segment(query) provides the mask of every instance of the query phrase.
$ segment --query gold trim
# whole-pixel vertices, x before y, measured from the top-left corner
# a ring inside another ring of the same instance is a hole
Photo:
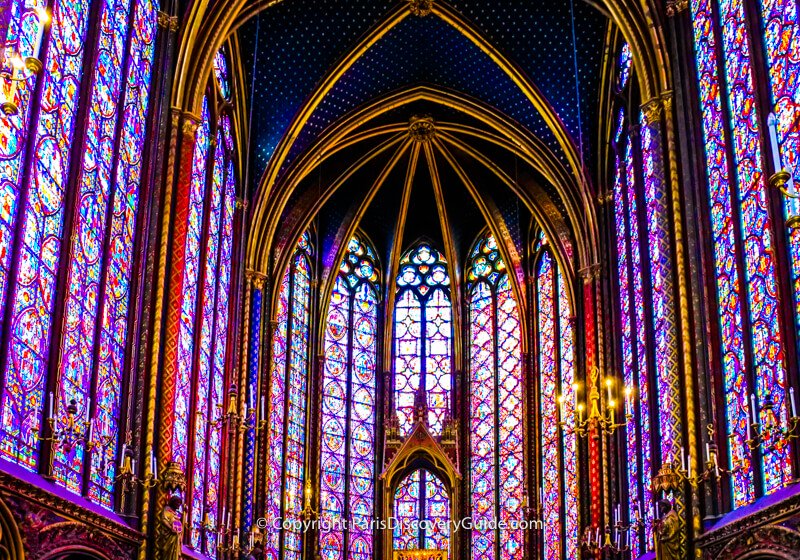
[[[387,293],[386,312],[384,318],[384,333],[391,333],[394,314],[396,287],[395,277],[399,268],[399,262],[403,249],[402,244],[405,231],[406,219],[421,148],[420,143],[414,143],[410,156],[403,187],[400,210],[395,228],[387,270]],[[384,346],[383,359],[384,364],[383,371],[392,371],[392,337],[387,335],[383,337]]]
[[[400,145],[384,168],[376,178],[366,195],[360,204],[348,226],[342,239],[331,268],[331,274],[322,282],[323,287],[320,296],[320,309],[322,313],[322,318],[326,316],[335,281],[338,275],[338,263],[342,262],[345,256],[349,242],[357,230],[361,219],[397,164],[410,148],[418,150],[409,140]],[[324,321],[319,321],[318,326],[319,332],[318,343],[324,346],[324,332],[327,327]],[[320,347],[318,351],[323,352],[324,348]]]
[[[453,333],[462,333],[462,301],[461,264],[458,260],[444,196],[436,161],[432,148],[432,142],[439,146],[434,134],[427,134],[428,141],[422,142],[423,149],[431,180],[437,212],[439,218],[445,254],[452,272],[451,288]],[[453,336],[453,346],[454,370],[459,372],[462,368],[462,336]],[[435,131],[432,120],[431,121],[431,130]]]

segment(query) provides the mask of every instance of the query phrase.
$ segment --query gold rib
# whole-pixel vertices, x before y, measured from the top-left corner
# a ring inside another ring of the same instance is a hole
[[[334,180],[313,203],[303,219],[299,220],[289,233],[290,242],[299,239],[300,235],[306,230],[317,213],[338,189],[358,171],[376,157],[404,140],[405,135],[398,135],[375,147],[356,161]],[[278,282],[283,271],[288,265],[292,255],[291,247],[286,247],[276,261],[276,266],[273,272],[273,281]],[[279,290],[274,290],[271,301],[273,310],[277,308]]]
[[[350,240],[356,231],[361,220],[377,194],[396,166],[412,145],[412,141],[408,138],[396,151],[373,183],[348,225],[336,254],[330,274],[322,283],[323,289],[321,293],[320,307],[321,317],[325,317],[325,313],[328,308],[334,284],[337,276],[338,264],[342,262],[345,257]],[[320,321],[318,326],[319,334],[319,350],[317,354],[321,354],[325,351],[322,346],[324,342],[324,332],[326,325],[324,321]]]
[[[472,198],[482,215],[492,234],[498,242],[497,247],[506,264],[514,261],[510,258],[503,231],[498,225],[487,204],[483,199],[472,181],[456,159],[438,137],[433,140],[437,148],[456,174]],[[527,298],[524,293],[517,274],[507,274],[517,301],[523,310]],[[520,312],[519,316],[521,323],[521,332],[526,332],[527,314]],[[522,351],[527,352],[527,340],[522,340]]]
[[[452,232],[444,199],[443,191],[437,165],[430,142],[424,142],[423,146],[426,160],[431,178],[434,194],[435,202],[438,212],[444,245],[445,254],[452,271],[451,292],[452,296],[453,328],[454,333],[461,333],[462,321],[461,272],[453,240]],[[454,370],[459,372],[462,368],[462,336],[453,336]]]
[[[392,338],[388,334],[393,332],[392,327],[395,304],[396,285],[394,279],[398,270],[407,215],[420,149],[419,143],[415,143],[410,156],[404,184],[397,222],[390,252],[390,257],[387,268],[386,287],[387,299],[385,307],[386,311],[384,318],[384,332],[388,335],[383,338],[384,346],[383,356],[384,364],[383,371],[390,371],[392,366],[391,362],[392,356]]]
[[[536,205],[526,203],[526,198],[522,196],[519,187],[511,177],[491,160],[458,139],[447,134],[440,134],[439,139],[463,151],[489,170],[518,195],[534,216],[538,224],[547,234],[554,249],[554,255],[561,269],[571,276],[575,276],[575,270],[564,246],[560,242],[561,238],[559,232],[555,230],[551,219],[544,215]],[[574,299],[571,300],[574,305]]]

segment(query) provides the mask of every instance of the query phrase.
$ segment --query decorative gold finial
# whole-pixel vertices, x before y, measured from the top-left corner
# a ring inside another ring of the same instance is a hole
[[[433,118],[428,115],[419,115],[411,117],[409,124],[409,135],[415,142],[426,142],[431,140],[435,134],[435,126]]]
[[[412,14],[416,16],[423,17],[428,15],[432,12],[433,0],[408,0],[409,8]]]
[[[644,124],[649,125],[658,122],[661,116],[663,108],[662,101],[660,98],[653,98],[641,106],[642,113],[644,117]]]

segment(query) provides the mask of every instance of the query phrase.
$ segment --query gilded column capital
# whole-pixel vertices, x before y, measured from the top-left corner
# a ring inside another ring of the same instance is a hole
[[[240,197],[236,198],[235,206],[237,210],[241,210],[245,211],[248,209],[249,203],[247,200]]]
[[[189,138],[194,139],[199,123],[200,119],[188,112],[184,112],[182,115],[183,121],[181,127],[182,132],[185,137]]]
[[[579,275],[584,281],[584,283],[589,283],[596,279],[600,278],[601,266],[599,263],[593,263],[583,268],[578,271]]]
[[[668,90],[662,93],[661,98],[663,109],[668,119],[672,113],[673,103],[673,90]]]
[[[597,197],[597,201],[599,205],[604,205],[610,202],[613,198],[613,191],[608,189],[607,191],[599,193]]]
[[[430,14],[432,10],[433,6],[433,0],[408,0],[408,4],[410,12],[414,15],[420,17],[424,17]]]
[[[643,125],[650,125],[658,122],[662,114],[663,108],[663,100],[660,98],[654,98],[642,104],[641,108],[643,116]]]
[[[162,11],[158,11],[157,16],[157,21],[158,25],[162,28],[167,29],[172,32],[176,32],[178,29],[178,20],[177,16],[171,16],[167,13]]]
[[[668,16],[672,17],[688,9],[689,4],[689,0],[668,0],[666,7],[666,12]]]
[[[262,289],[265,283],[266,279],[266,275],[262,272],[251,269],[245,269],[245,277],[248,282],[252,282],[254,286],[258,289]]]

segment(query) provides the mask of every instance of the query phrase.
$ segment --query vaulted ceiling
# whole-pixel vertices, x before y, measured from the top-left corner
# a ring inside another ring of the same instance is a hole
[[[424,236],[443,243],[449,237],[460,261],[479,231],[488,226],[506,239],[506,257],[522,254],[532,224],[537,223],[555,237],[562,237],[568,254],[573,248],[576,227],[570,223],[569,208],[582,205],[563,187],[571,167],[588,165],[596,148],[601,71],[607,28],[607,18],[581,0],[449,0],[434,0],[444,13],[409,17],[405,0],[285,0],[262,11],[237,31],[253,109],[250,146],[251,188],[269,189],[272,234],[263,236],[264,250],[280,252],[314,219],[324,241],[323,258],[331,268],[346,232],[358,226],[374,239],[380,253],[389,261],[394,243]],[[422,147],[411,179],[408,171],[415,148],[408,140],[408,122],[421,116],[430,116],[439,132],[428,154]],[[355,115],[362,119],[337,138],[336,129]],[[516,190],[525,189],[537,203],[524,203]],[[544,112],[532,104],[530,91],[541,97]],[[499,132],[497,121],[508,126]]]

